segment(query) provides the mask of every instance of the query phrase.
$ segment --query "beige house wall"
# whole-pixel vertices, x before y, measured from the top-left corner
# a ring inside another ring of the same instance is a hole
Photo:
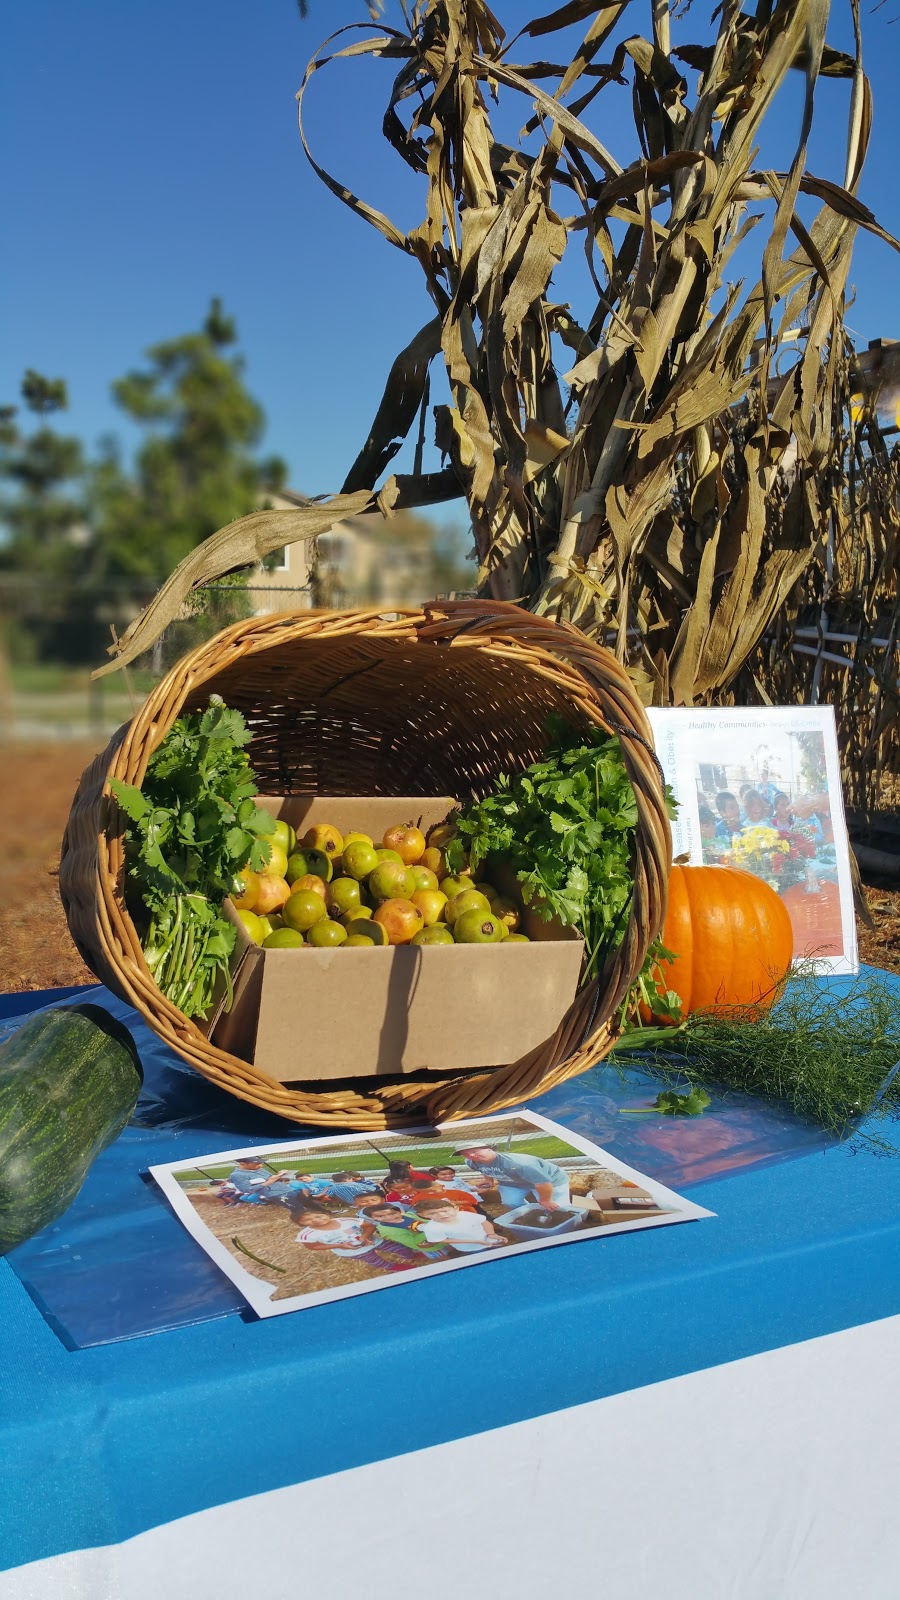
[[[268,566],[260,563],[253,569],[249,582],[250,600],[255,615],[269,615],[285,610],[310,608],[312,604],[310,589],[311,547],[307,540],[284,546],[280,565]],[[291,490],[268,493],[265,498],[266,509],[291,510],[306,506],[310,503],[305,497]]]

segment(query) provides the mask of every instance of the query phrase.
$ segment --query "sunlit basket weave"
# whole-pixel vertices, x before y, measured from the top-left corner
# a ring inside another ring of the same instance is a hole
[[[163,1040],[206,1077],[232,1094],[295,1122],[363,1130],[491,1112],[528,1099],[597,1063],[612,1046],[610,1020],[664,920],[671,843],[660,774],[645,713],[625,672],[610,653],[571,627],[546,622],[512,605],[462,600],[386,614],[373,610],[292,613],[241,621],[184,657],[82,776],[64,837],[59,884],[70,929],[81,954],[100,980],[137,1009]],[[638,805],[633,909],[623,944],[596,981],[581,991],[554,1036],[515,1063],[443,1078],[434,1073],[292,1087],[274,1082],[246,1062],[217,1048],[161,994],[150,976],[123,899],[123,821],[107,790],[110,776],[141,784],[151,754],[180,713],[204,706],[213,691],[244,714],[254,733],[250,756],[263,792],[381,795],[453,794],[462,800],[484,793],[499,774],[521,769],[545,752],[547,714],[560,713],[576,726],[599,725],[618,734]]]

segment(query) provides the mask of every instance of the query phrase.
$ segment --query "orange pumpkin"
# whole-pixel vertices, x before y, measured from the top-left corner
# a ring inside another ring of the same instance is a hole
[[[659,963],[660,987],[673,989],[681,998],[683,1016],[702,1010],[723,1010],[750,1005],[766,1011],[772,1004],[793,959],[793,934],[790,916],[780,896],[761,879],[735,868],[715,866],[675,867],[670,870],[667,917],[661,937],[663,945],[677,956],[676,962]]]

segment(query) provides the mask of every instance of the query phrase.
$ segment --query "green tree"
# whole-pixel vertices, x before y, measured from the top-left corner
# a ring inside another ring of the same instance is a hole
[[[123,411],[142,428],[145,436],[130,464],[115,438],[105,439],[95,457],[87,461],[79,439],[57,432],[47,419],[67,406],[66,382],[27,370],[20,389],[25,408],[37,418],[34,428],[22,429],[17,406],[0,407],[0,574],[4,573],[4,612],[13,622],[13,652],[72,662],[99,661],[109,641],[111,625],[120,633],[173,567],[219,526],[260,507],[266,488],[278,489],[287,471],[279,459],[260,460],[257,450],[264,424],[264,413],[245,387],[234,322],[215,299],[200,330],[154,345],[147,353],[147,364],[115,382],[112,392]],[[204,602],[202,621],[178,626],[188,642],[248,612],[248,603],[239,583]]]
[[[4,570],[62,578],[70,576],[78,557],[79,535],[84,536],[84,509],[83,494],[84,458],[80,440],[58,432],[43,419],[29,433],[20,428],[18,406],[0,407],[0,522],[6,535],[0,547],[0,565]],[[40,419],[67,408],[68,400],[65,380],[47,378],[29,368],[22,379],[21,393],[26,409]]]
[[[127,374],[113,385],[113,395],[124,412],[146,432],[130,473],[124,467],[116,444],[107,444],[93,469],[91,494],[95,544],[92,560],[96,576],[156,585],[197,544],[221,526],[257,508],[264,488],[278,489],[287,471],[280,459],[261,460],[256,453],[264,425],[264,413],[245,387],[243,359],[232,350],[237,338],[234,320],[225,315],[220,300],[214,299],[201,330],[153,345],[147,352],[148,365]]]

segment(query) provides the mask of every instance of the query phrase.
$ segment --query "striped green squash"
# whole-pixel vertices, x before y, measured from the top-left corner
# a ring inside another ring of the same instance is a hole
[[[0,1046],[0,1256],[60,1217],[75,1198],[95,1157],[119,1135],[135,1108],[143,1076],[129,1031],[101,1008],[87,1003],[37,1012]]]

